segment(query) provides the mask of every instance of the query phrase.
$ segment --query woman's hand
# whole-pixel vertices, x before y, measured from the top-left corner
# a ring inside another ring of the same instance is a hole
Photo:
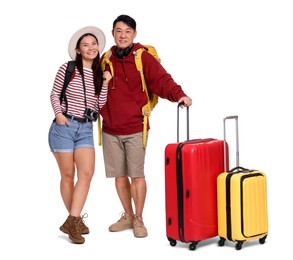
[[[58,113],[55,118],[56,120],[56,124],[61,125],[67,124],[65,125],[69,126],[70,125],[69,121],[67,119],[62,113]]]
[[[108,86],[109,83],[112,78],[112,76],[110,72],[108,71],[104,71],[103,76],[103,86]]]

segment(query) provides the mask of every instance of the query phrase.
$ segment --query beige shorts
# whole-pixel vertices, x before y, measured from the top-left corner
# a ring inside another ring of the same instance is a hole
[[[105,164],[106,176],[107,178],[116,177],[127,176],[133,178],[144,178],[145,149],[143,147],[142,136],[142,132],[134,134],[128,135],[112,135],[102,132],[104,163]]]

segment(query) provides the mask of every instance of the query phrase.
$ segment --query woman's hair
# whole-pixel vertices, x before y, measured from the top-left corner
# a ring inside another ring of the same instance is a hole
[[[95,89],[95,95],[99,95],[100,94],[103,82],[103,73],[100,62],[100,52],[95,59],[93,61],[92,65],[93,77],[93,81]],[[76,53],[76,58],[75,60],[76,66],[78,70],[82,77],[84,77],[83,70],[82,58],[81,54]],[[80,44],[82,39],[87,36],[93,36],[96,40],[98,43],[98,40],[95,35],[94,35],[90,33],[86,33],[79,38],[76,45],[76,49],[80,49]]]
[[[113,31],[115,27],[117,22],[122,22],[126,24],[130,27],[135,31],[136,31],[136,21],[131,17],[127,15],[121,14],[123,15],[120,15],[114,20],[113,25]]]

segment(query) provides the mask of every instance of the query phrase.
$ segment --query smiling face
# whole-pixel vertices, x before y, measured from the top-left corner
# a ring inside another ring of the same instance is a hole
[[[118,48],[123,49],[124,49],[130,46],[133,42],[136,36],[136,31],[132,28],[123,22],[117,22],[114,29],[112,30],[112,34],[114,38],[114,40]]]
[[[80,42],[79,46],[76,50],[76,52],[82,56],[82,60],[85,61],[92,61],[96,58],[99,53],[98,47],[99,47],[98,43],[95,37],[91,35],[86,35],[88,36],[83,37],[81,41]]]

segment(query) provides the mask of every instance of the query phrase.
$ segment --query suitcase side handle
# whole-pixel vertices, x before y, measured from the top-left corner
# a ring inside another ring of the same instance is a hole
[[[226,166],[226,159],[227,161],[226,154],[226,120],[233,119],[235,119],[235,123],[236,139],[236,167],[239,167],[239,141],[238,124],[238,116],[236,115],[232,116],[228,116],[223,119],[224,133],[224,172],[226,172],[227,171]]]
[[[179,142],[179,109],[182,104],[184,104],[183,100],[182,102],[178,103],[177,110],[177,142]],[[189,107],[186,107],[187,111],[186,109],[187,121],[186,121],[187,123],[187,142],[189,139]]]

